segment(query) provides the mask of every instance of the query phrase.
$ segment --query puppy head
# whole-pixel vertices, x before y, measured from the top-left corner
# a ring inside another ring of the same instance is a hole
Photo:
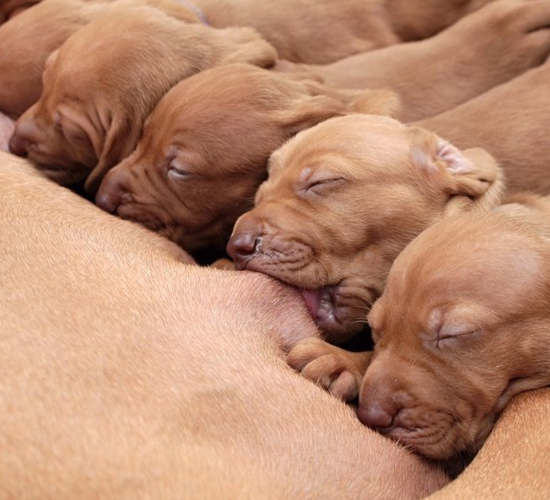
[[[332,89],[309,79],[288,77],[245,64],[234,64],[208,70],[181,82],[164,96],[148,119],[138,149],[125,161],[113,169],[105,178],[96,197],[97,204],[110,212],[146,225],[190,250],[206,246],[223,247],[234,222],[239,215],[252,207],[254,194],[258,186],[266,176],[266,165],[270,154],[294,134],[332,116],[346,113],[360,103],[365,106],[366,93]]]
[[[228,249],[238,267],[262,272],[307,290],[306,297],[318,324],[333,342],[343,341],[362,328],[367,309],[381,293],[391,264],[400,251],[419,233],[450,212],[487,206],[496,201],[501,180],[496,165],[486,153],[478,151],[460,151],[433,134],[424,130],[408,127],[390,118],[356,115],[332,119],[298,135],[273,154],[270,161],[269,178],[258,190],[255,209],[241,217],[235,227]]]
[[[231,56],[258,61],[260,51],[251,49],[251,45],[257,48],[258,36],[249,32],[243,39],[239,30],[239,40],[224,40],[219,31],[201,25],[183,23],[156,9],[144,7],[115,6],[107,10],[68,39],[56,55],[52,55],[44,75],[44,91],[36,107],[20,120],[13,139],[13,152],[25,155],[43,166],[49,174],[54,167],[59,171],[78,171],[82,181],[87,176],[85,187],[88,192],[94,193],[106,172],[133,151],[139,137],[144,120],[164,94],[176,83],[202,70],[222,63]],[[77,176],[71,173],[70,180],[74,181]],[[258,44],[264,48],[265,41]]]
[[[550,381],[548,355],[548,329],[550,325],[550,240],[533,226],[498,213],[465,214],[443,220],[415,239],[397,259],[389,275],[386,289],[369,314],[375,345],[375,354],[361,386],[359,416],[364,423],[397,440],[429,458],[445,459],[464,451],[475,452],[486,438],[498,414],[514,394],[522,391],[547,385]]]
[[[42,89],[42,75],[47,59],[51,53],[58,49],[67,38],[90,20],[99,7],[93,4],[77,0],[45,0],[30,9],[26,10],[8,23],[0,27],[0,73],[2,77],[0,81],[0,110],[15,117],[19,116],[39,99]]]

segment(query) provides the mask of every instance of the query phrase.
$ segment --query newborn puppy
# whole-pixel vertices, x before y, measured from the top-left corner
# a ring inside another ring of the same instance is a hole
[[[341,343],[362,329],[366,312],[383,290],[387,274],[394,259],[414,237],[441,218],[456,212],[485,210],[498,202],[501,189],[501,178],[494,160],[481,149],[461,151],[434,134],[417,127],[409,127],[389,118],[357,115],[332,119],[298,135],[273,154],[270,160],[268,180],[261,185],[256,196],[256,207],[238,220],[227,248],[238,268],[263,272],[302,289],[313,317],[331,342]]]
[[[515,394],[550,384],[550,199],[531,195],[486,214],[462,215],[444,220],[427,230],[410,244],[397,259],[390,272],[386,289],[369,314],[369,320],[376,345],[373,358],[362,384],[358,414],[361,421],[429,458],[445,459],[465,450],[471,452],[477,451],[488,435],[498,415]]]
[[[1,24],[14,17],[23,11],[36,4],[42,0],[2,0],[2,2],[0,5],[0,24]]]
[[[124,6],[128,8],[137,4],[150,5],[162,10],[171,16],[189,22],[198,22],[197,16],[192,16],[188,10],[171,0],[94,0],[43,0],[40,4],[26,10],[8,23],[0,27],[0,76],[0,110],[14,117],[18,117],[39,99],[42,89],[42,74],[48,57],[63,44],[65,40],[79,29],[90,22],[98,15],[113,6]]]
[[[282,58],[292,61],[322,64],[339,60],[347,56],[404,41],[426,38],[435,34],[465,15],[493,0],[391,0],[280,0],[273,2],[260,2],[256,0],[192,0],[201,8],[208,23],[214,27],[250,26],[258,30],[266,40],[275,46]]]
[[[0,27],[0,75],[0,110],[14,117],[19,116],[39,99],[42,88],[42,74],[48,56],[62,45],[68,37],[91,20],[102,7],[94,3],[77,0],[45,0]]]
[[[473,100],[445,113],[416,124],[420,126],[436,132],[448,138],[461,147],[469,147],[474,143],[485,149],[495,157],[505,172],[508,190],[513,191],[529,190],[542,194],[550,194],[550,178],[548,174],[550,162],[550,143],[547,132],[550,128],[550,94],[547,89],[550,78],[550,63],[548,62],[538,68],[533,69],[507,83],[497,87]]]
[[[326,66],[292,65],[283,61],[276,66],[279,70],[287,71],[310,72],[320,77],[330,85],[349,88],[387,88],[398,93],[402,103],[401,109],[397,116],[402,122],[417,120],[444,112],[480,95],[495,86],[508,81],[544,61],[550,52],[550,3],[546,0],[526,1],[518,0],[502,0],[491,4],[466,17],[436,36],[419,42],[395,45],[382,49],[356,55]],[[476,137],[468,132],[467,137]]]
[[[326,119],[356,111],[387,112],[395,103],[394,95],[384,91],[351,91],[331,88],[313,80],[279,74],[248,65],[236,64],[210,69],[181,82],[165,94],[147,121],[136,151],[108,173],[102,183],[96,197],[99,206],[126,219],[142,223],[192,251],[206,247],[224,248],[234,223],[239,215],[252,208],[255,191],[265,178],[269,155],[293,135]]]
[[[68,39],[59,51],[50,57],[44,75],[44,90],[40,100],[18,120],[10,145],[11,151],[35,161],[50,178],[62,184],[72,184],[86,180],[85,189],[94,194],[105,172],[133,151],[141,132],[143,122],[160,98],[178,81],[202,70],[217,65],[242,61],[265,66],[272,64],[276,55],[274,49],[264,41],[252,30],[244,28],[239,29],[217,30],[197,24],[186,24],[170,17],[159,10],[147,7],[113,7]]]
[[[0,151],[9,152],[9,140],[13,132],[14,128],[14,121],[5,115],[0,112]]]

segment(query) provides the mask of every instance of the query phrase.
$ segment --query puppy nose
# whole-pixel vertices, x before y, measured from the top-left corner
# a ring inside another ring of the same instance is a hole
[[[16,133],[14,133],[11,137],[9,141],[9,149],[11,153],[18,156],[26,158],[28,154],[28,150],[31,142],[24,137]]]
[[[383,403],[378,403],[366,406],[362,405],[359,406],[357,413],[359,420],[365,425],[369,427],[379,429],[388,428],[392,426],[397,410],[396,406],[390,403],[385,404]]]
[[[233,259],[237,265],[242,261],[248,259],[258,250],[258,246],[262,239],[254,233],[250,232],[240,233],[233,236],[229,241],[226,248],[227,252]]]
[[[109,175],[113,173],[112,170],[103,180],[96,195],[95,202],[99,207],[109,213],[115,213],[121,202],[123,191],[123,189],[120,183],[115,176]]]

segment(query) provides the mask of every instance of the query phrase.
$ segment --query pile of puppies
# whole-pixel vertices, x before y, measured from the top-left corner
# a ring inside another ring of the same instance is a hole
[[[169,0],[11,0],[0,8],[0,148],[28,158],[48,177],[61,185],[81,187],[102,209],[150,228],[193,254],[226,248],[237,268],[262,272],[301,289],[313,317],[329,343],[313,338],[301,341],[289,352],[289,364],[346,402],[359,397],[360,420],[428,457],[440,460],[480,448],[500,411],[516,393],[550,384],[550,363],[544,351],[550,289],[550,200],[533,194],[505,198],[523,190],[550,195],[549,92],[550,4],[547,0],[417,1],[310,1],[199,0],[192,3]],[[362,331],[368,316],[376,346],[374,352],[352,353],[336,347]]]

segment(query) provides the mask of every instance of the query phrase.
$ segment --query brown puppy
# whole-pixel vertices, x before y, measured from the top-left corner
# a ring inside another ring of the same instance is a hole
[[[448,482],[438,469],[361,425],[352,411],[289,369],[282,359],[281,346],[317,332],[300,297],[293,290],[257,273],[233,273],[182,265],[165,252],[163,239],[136,225],[113,218],[76,195],[47,180],[19,158],[0,154],[0,219],[0,271],[2,278],[0,337],[0,497],[18,500],[33,498],[65,500],[165,498],[200,499],[355,499],[422,498]]]
[[[469,147],[474,143],[485,149],[495,157],[504,170],[509,190],[514,191],[530,190],[542,194],[550,194],[550,142],[547,137],[547,132],[550,128],[550,94],[547,89],[550,78],[550,63],[546,62],[543,66],[532,70],[506,84],[500,86],[459,107],[437,116],[418,123],[418,125],[438,133],[448,138],[461,147]]]
[[[108,173],[101,185],[96,197],[97,204],[109,212],[146,225],[191,251],[208,246],[223,249],[236,220],[241,214],[252,208],[254,195],[258,186],[267,176],[267,161],[270,154],[296,133],[329,118],[357,111],[386,112],[396,103],[394,97],[386,91],[350,91],[331,88],[312,80],[279,74],[248,65],[236,64],[207,70],[179,83],[164,96],[148,119],[136,151]]]
[[[189,11],[171,0],[44,0],[38,5],[25,11],[21,15],[0,27],[0,76],[0,110],[14,117],[18,117],[37,101],[42,91],[42,75],[46,61],[50,54],[59,48],[68,37],[112,6],[123,6],[127,8],[140,4],[149,5],[159,8],[172,17],[189,22],[199,22],[198,18],[190,16]]]
[[[208,23],[215,27],[250,26],[258,30],[264,38],[274,45],[282,58],[292,61],[322,64],[338,60],[350,55],[404,41],[426,38],[435,34],[451,24],[464,15],[493,0],[390,0],[279,0],[275,2],[260,2],[256,0],[192,0],[201,8]]]
[[[270,160],[268,180],[261,185],[256,196],[256,208],[238,220],[227,248],[239,268],[263,272],[303,289],[313,315],[331,342],[343,342],[362,328],[367,310],[383,290],[387,274],[394,259],[415,236],[441,218],[456,212],[487,209],[498,202],[501,189],[499,170],[490,156],[482,150],[460,151],[434,134],[417,127],[409,127],[389,118],[357,115],[332,119],[298,135],[273,154]]]
[[[274,49],[249,28],[217,30],[198,24],[185,24],[168,16],[159,10],[146,7],[113,7],[70,37],[57,53],[52,54],[44,75],[44,91],[39,101],[19,119],[9,147],[14,153],[25,156],[40,164],[48,176],[62,184],[78,183],[86,179],[85,189],[93,194],[106,171],[133,151],[141,132],[143,121],[163,95],[180,80],[209,67],[232,62],[247,62],[264,66],[272,64],[276,55]]]
[[[488,435],[498,415],[515,394],[550,385],[550,199],[530,195],[485,214],[464,214],[444,220],[425,231],[402,252],[393,265],[383,294],[373,307],[368,318],[376,345],[373,358],[361,386],[358,415],[361,421],[430,458],[445,459],[463,451],[476,452]]]
[[[441,113],[467,101],[543,62],[550,52],[550,3],[545,1],[502,0],[491,4],[466,17],[436,36],[420,42],[394,45],[386,48],[350,57],[327,66],[295,65],[282,62],[275,67],[284,71],[310,72],[320,77],[330,85],[351,88],[388,88],[398,93],[402,102],[402,108],[396,117],[406,122],[420,119]]]
[[[4,114],[0,113],[0,151],[9,152],[9,140],[13,132],[15,125],[14,121]]]
[[[40,2],[42,0],[0,0],[0,24],[1,24],[14,17],[30,7]]]

